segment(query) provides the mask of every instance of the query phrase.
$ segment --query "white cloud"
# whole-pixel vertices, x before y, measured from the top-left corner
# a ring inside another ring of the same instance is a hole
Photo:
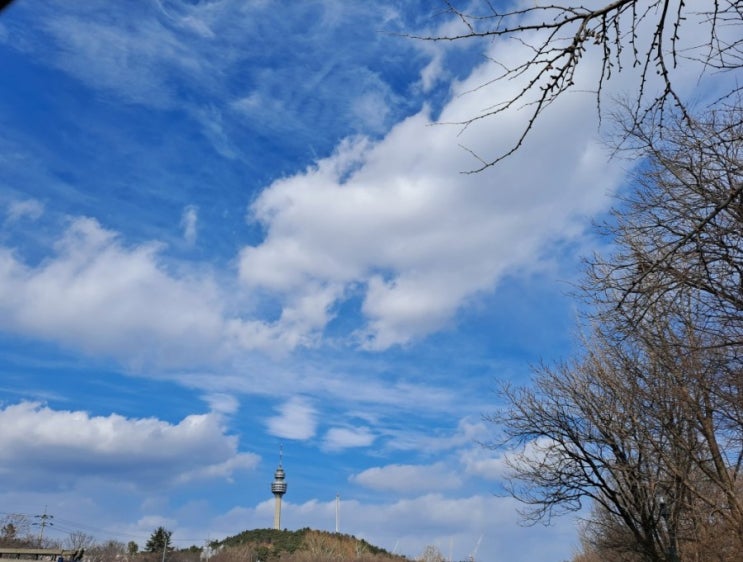
[[[513,499],[495,496],[489,492],[451,497],[443,494],[428,494],[400,499],[380,499],[376,496],[370,501],[363,501],[341,489],[340,514],[340,531],[361,538],[395,553],[413,558],[420,554],[426,545],[433,544],[453,560],[467,560],[479,539],[483,536],[476,560],[499,560],[520,561],[569,559],[577,542],[575,520],[569,516],[554,520],[550,526],[524,526],[519,522],[518,505]],[[121,504],[110,497],[102,497],[98,489],[89,497],[64,493],[39,493],[25,497],[39,507],[49,504],[49,510],[68,520],[84,522],[96,521],[95,528],[107,530],[97,537],[101,540],[117,537],[135,538],[142,546],[154,528],[162,524],[174,531],[173,540],[177,546],[185,548],[206,538],[217,539],[235,535],[247,529],[270,527],[273,517],[274,500],[270,498],[253,505],[240,504],[239,494],[226,510],[204,520],[203,506],[200,519],[192,519],[182,510],[167,512],[167,499],[152,494],[148,502],[121,510]],[[291,501],[291,492],[284,498],[282,510],[282,525],[290,529],[311,528],[333,531],[335,523],[335,488],[331,488],[325,497],[297,503]],[[4,507],[18,502],[16,492],[0,492]],[[126,504],[125,495],[114,498]]]
[[[208,394],[204,398],[209,405],[211,411],[223,414],[233,414],[237,412],[239,408],[239,401],[233,395],[217,392]]]
[[[430,91],[432,87],[445,77],[445,72],[443,66],[443,54],[437,51],[431,59],[431,60],[421,72],[421,86],[424,92]]]
[[[24,218],[35,220],[41,217],[44,211],[44,207],[42,203],[34,199],[28,199],[20,201],[13,201],[8,205],[7,214],[7,220],[10,222],[14,222]]]
[[[494,481],[503,480],[509,471],[507,460],[505,454],[495,454],[492,450],[481,447],[479,448],[462,451],[460,455],[460,459],[465,468],[466,474],[483,478],[487,480]]]
[[[272,291],[299,315],[293,304],[299,298],[326,304],[326,318],[332,318],[333,305],[344,300],[349,289],[362,289],[365,324],[356,334],[362,346],[376,350],[407,343],[447,326],[459,309],[481,292],[493,290],[503,275],[537,267],[552,244],[579,236],[588,225],[587,218],[609,205],[607,196],[620,181],[620,169],[606,163],[607,157],[585,112],[588,95],[565,98],[552,106],[523,149],[493,170],[472,176],[460,173],[477,165],[468,152],[456,148],[460,142],[486,156],[505,148],[524,124],[525,114],[516,112],[461,132],[456,127],[434,126],[425,111],[404,120],[377,144],[359,140],[342,142],[335,154],[300,174],[273,182],[251,206],[251,217],[267,230],[262,243],[244,248],[240,257],[240,275],[246,286]],[[487,80],[491,66],[485,64],[460,86],[441,116],[441,121],[457,121],[490,104],[490,98],[480,91],[456,96]],[[321,311],[313,309],[313,320],[303,327],[316,332],[323,329]],[[295,317],[292,327],[303,326]]]
[[[349,373],[346,366],[337,365],[337,372],[324,366],[301,363],[289,366],[245,353],[254,350],[286,350],[301,345],[317,345],[318,329],[326,323],[337,290],[332,286],[298,295],[290,307],[286,304],[277,322],[269,323],[249,318],[250,310],[241,311],[207,270],[190,271],[185,263],[170,268],[161,243],[151,242],[127,247],[119,234],[101,226],[96,220],[74,217],[42,260],[27,264],[13,248],[0,246],[0,330],[54,343],[95,356],[112,357],[141,372],[153,367],[188,371],[178,374],[180,381],[204,392],[214,411],[231,414],[237,407],[233,392],[281,396],[287,387],[300,394],[332,396],[361,403],[408,406],[407,397],[415,394],[417,408],[442,410],[454,408],[454,396],[444,387],[404,381],[380,381],[374,376]],[[270,378],[258,375],[268,369],[272,371]]]
[[[459,173],[477,163],[456,145],[463,143],[485,154],[496,152],[517,133],[525,118],[517,112],[469,129],[459,138],[457,127],[433,126],[426,109],[395,126],[381,142],[347,141],[314,168],[270,184],[251,208],[251,217],[264,226],[267,234],[263,243],[244,248],[239,257],[240,277],[248,289],[257,289],[279,299],[282,309],[278,320],[242,317],[211,333],[243,349],[271,349],[275,351],[318,345],[340,302],[362,293],[362,317],[352,337],[364,347],[377,350],[414,341],[444,327],[480,293],[493,290],[503,275],[534,267],[552,243],[579,235],[588,217],[606,204],[605,194],[615,186],[618,175],[607,169],[590,120],[584,118],[588,94],[556,103],[524,149],[493,173],[470,176]],[[228,114],[243,113],[269,131],[276,120],[290,136],[310,118],[301,113],[314,86],[300,97],[285,91],[294,68],[255,67],[245,92],[225,85],[227,69],[247,55],[236,48],[235,33],[242,23],[249,25],[264,8],[211,3],[197,6],[163,5],[154,17],[140,17],[138,26],[124,28],[88,8],[58,8],[58,18],[43,11],[39,17],[60,48],[51,51],[54,63],[91,86],[136,103],[169,108],[178,90],[197,91],[213,100],[209,106],[186,105],[183,110],[199,123],[212,145],[225,157],[237,157],[239,144],[230,138]],[[341,78],[359,87],[343,98],[344,107],[336,111],[364,123],[357,129],[383,132],[398,110],[391,88],[375,73],[358,63]],[[440,117],[445,121],[467,117],[493,102],[486,91],[462,94],[489,79],[493,66],[487,63],[454,88],[453,96]],[[335,66],[329,63],[312,72],[311,84],[328,88],[338,100],[337,88],[325,85]],[[186,210],[183,218],[184,238],[192,244],[197,238],[195,210]],[[341,12],[321,10],[339,28],[346,24],[347,11],[367,13],[368,8],[345,9]],[[423,74],[429,87],[439,72],[432,67]],[[420,46],[437,60],[439,50]],[[375,17],[395,19],[392,11]],[[259,37],[260,30],[251,26],[247,30]],[[330,103],[314,109],[322,114]],[[517,83],[502,86],[518,89]]]
[[[290,399],[277,408],[280,415],[272,417],[267,420],[267,429],[270,434],[282,438],[298,440],[305,440],[309,439],[315,435],[317,423],[317,412],[307,399],[295,396]]]
[[[123,244],[118,233],[105,229],[95,219],[78,217],[71,220],[45,260],[33,265],[25,264],[13,248],[0,246],[0,329],[59,343],[91,354],[114,357],[131,366],[193,367],[229,359],[246,350],[260,350],[281,353],[301,345],[314,346],[318,339],[317,330],[328,322],[328,309],[338,291],[332,286],[299,295],[286,305],[276,323],[250,318],[248,310],[243,319],[237,306],[229,306],[232,316],[227,313],[230,292],[223,289],[207,269],[167,268],[162,244],[154,241],[129,248]],[[195,236],[196,213],[184,213],[185,237]]]
[[[198,233],[197,231],[198,215],[198,208],[193,205],[189,205],[184,208],[181,218],[181,225],[183,229],[183,233],[184,239],[188,245],[193,245],[196,241]]]
[[[450,468],[441,463],[436,463],[432,465],[404,465],[394,464],[381,467],[373,467],[350,477],[350,481],[371,489],[382,491],[393,492],[404,495],[417,494],[422,492],[450,490],[459,488],[462,483],[461,478]]]
[[[55,19],[49,19],[46,24],[49,31],[61,45],[60,55],[55,62],[58,66],[82,81],[92,86],[114,92],[129,102],[143,103],[157,107],[167,107],[173,102],[165,87],[166,74],[159,64],[164,57],[187,59],[187,55],[174,36],[153,21],[142,22],[135,33],[124,32],[115,25],[92,21],[84,22],[76,17],[61,14]],[[68,56],[71,51],[77,56]]]
[[[190,415],[174,425],[154,418],[130,419],[114,414],[107,416],[91,416],[85,412],[55,410],[37,403],[23,402],[0,409],[0,447],[4,452],[0,461],[0,472],[4,481],[17,489],[41,489],[73,486],[87,478],[113,480],[139,487],[146,487],[180,484],[198,479],[229,479],[234,472],[254,468],[259,460],[255,454],[238,452],[238,437],[226,435],[218,414]]]
[[[124,247],[113,232],[103,229],[94,219],[74,219],[54,249],[54,255],[33,267],[20,262],[11,250],[0,247],[0,328],[57,342],[93,353],[113,356],[128,362],[150,362],[165,365],[180,364],[215,356],[223,345],[222,303],[215,284],[206,277],[186,277],[179,279],[168,274],[158,260],[159,245],[152,243],[130,248]]]
[[[340,531],[366,540],[373,544],[412,558],[418,556],[427,545],[436,545],[451,560],[467,560],[482,536],[477,560],[560,560],[570,558],[575,544],[575,523],[567,517],[555,522],[549,527],[526,527],[520,525],[516,502],[510,498],[497,497],[487,493],[462,497],[449,497],[442,494],[429,494],[397,500],[367,503],[341,494],[340,515]],[[286,500],[282,511],[282,522],[289,528],[310,528],[333,530],[335,521],[335,501],[331,498],[326,501],[312,500],[298,505]],[[229,521],[238,529],[243,530],[246,521],[256,522],[256,527],[270,521],[272,502],[263,502],[256,511],[251,510],[236,512],[223,520],[224,525]]]
[[[368,427],[336,427],[328,430],[325,435],[323,441],[323,449],[334,451],[350,448],[363,447],[369,447],[375,440],[376,436]]]
[[[359,120],[362,125],[357,128],[362,131],[368,131],[374,133],[384,132],[387,127],[392,105],[389,100],[390,96],[388,89],[384,83],[380,81],[377,88],[373,88],[372,83],[367,87],[366,91],[357,98],[352,101],[350,110],[351,114]]]
[[[365,425],[380,423],[380,417],[384,412],[394,416],[402,409],[410,413],[423,413],[427,415],[432,412],[460,414],[462,409],[461,395],[430,381],[411,383],[390,378],[376,378],[368,373],[348,372],[346,365],[330,364],[325,360],[321,366],[314,365],[304,357],[266,360],[251,357],[251,361],[237,362],[231,368],[229,373],[217,372],[185,373],[178,375],[178,382],[206,394],[207,398],[213,395],[226,395],[244,394],[268,396],[285,396],[287,388],[299,394],[346,405],[351,408],[359,408],[348,413],[348,420],[362,420]],[[411,432],[406,426],[399,430],[380,428],[380,435],[387,438],[390,446],[396,449],[415,449],[429,447],[451,448],[452,439],[459,441],[467,438],[459,435],[459,428],[456,437],[448,435],[437,437]],[[468,402],[468,409],[477,407]],[[411,403],[410,396],[415,396],[415,400]]]
[[[214,106],[204,108],[199,108],[192,111],[193,116],[200,124],[204,135],[219,154],[228,159],[235,159],[239,157],[240,152],[238,148],[232,141],[226,132],[222,112]]]
[[[436,434],[429,431],[424,432],[403,428],[389,431],[387,445],[390,449],[429,452],[439,452],[461,447],[469,447],[485,440],[488,434],[488,429],[484,422],[474,422],[467,418],[463,418],[458,423],[455,431]]]

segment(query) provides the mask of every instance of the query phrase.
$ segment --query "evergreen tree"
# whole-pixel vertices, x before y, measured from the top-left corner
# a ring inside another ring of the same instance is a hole
[[[166,549],[171,550],[171,538],[172,532],[165,529],[164,527],[160,526],[152,533],[145,546],[145,551],[150,552],[161,552]]]

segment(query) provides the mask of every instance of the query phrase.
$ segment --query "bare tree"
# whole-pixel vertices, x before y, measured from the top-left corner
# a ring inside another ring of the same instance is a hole
[[[608,229],[617,241],[617,251],[605,258],[595,257],[589,268],[588,297],[599,305],[596,321],[606,335],[631,333],[657,354],[666,353],[658,359],[667,364],[669,373],[695,373],[695,379],[676,380],[677,401],[696,405],[692,413],[697,434],[707,445],[708,462],[698,465],[726,496],[727,513],[743,526],[743,508],[738,490],[743,460],[743,328],[743,110],[739,105],[710,113],[703,119],[679,121],[661,137],[654,130],[632,125],[630,132],[647,158],[634,190],[617,213],[615,223]],[[743,537],[743,527],[737,533]]]
[[[679,65],[697,62],[701,70],[714,74],[739,70],[743,62],[743,7],[738,0],[616,0],[601,2],[569,2],[561,4],[534,2],[516,2],[511,7],[501,8],[501,2],[453,0],[445,0],[446,12],[461,22],[460,31],[449,34],[418,35],[417,38],[431,41],[510,40],[527,46],[526,55],[515,64],[493,59],[496,74],[480,88],[489,87],[493,93],[493,103],[459,124],[464,127],[514,108],[528,108],[529,116],[525,127],[509,150],[492,158],[477,157],[480,163],[472,172],[477,172],[494,165],[520,148],[535,124],[547,107],[575,86],[576,72],[592,50],[599,54],[601,69],[595,89],[599,118],[601,114],[602,95],[609,79],[628,70],[637,74],[632,116],[639,124],[650,118],[662,118],[667,106],[686,114],[686,103],[680,95],[674,72]],[[523,85],[513,94],[502,95],[498,84],[516,79]],[[684,35],[699,31],[699,26],[705,26],[703,44],[683,43]],[[739,88],[735,85],[722,94],[721,99],[733,94]],[[660,88],[653,84],[659,76]]]
[[[731,345],[739,345],[743,340],[743,107],[739,104],[711,112],[698,119],[678,119],[664,128],[662,135],[656,126],[641,126],[625,120],[625,133],[633,142],[633,154],[643,158],[644,163],[636,177],[635,188],[615,213],[615,222],[606,229],[617,241],[618,250],[606,258],[596,257],[590,265],[590,298],[619,310],[628,324],[634,325],[641,321],[649,311],[663,309],[663,315],[673,311],[675,301],[691,301],[699,317],[697,324],[716,337],[721,337]]]
[[[111,539],[110,539],[98,544],[92,544],[86,547],[86,554],[85,559],[91,562],[112,562],[118,559],[122,559],[127,552],[124,543]]]
[[[674,390],[667,403],[657,407],[676,408],[689,425],[673,427],[675,450],[693,463],[695,479],[682,478],[685,502],[698,514],[704,514],[707,522],[691,519],[679,522],[679,536],[695,537],[685,548],[701,552],[701,559],[724,559],[743,544],[743,497],[740,491],[743,465],[743,310],[743,111],[739,104],[708,113],[703,118],[678,120],[661,135],[653,126],[630,123],[626,130],[646,158],[635,185],[607,231],[615,237],[617,250],[606,258],[596,257],[589,266],[588,298],[599,307],[593,321],[605,338],[613,338],[617,346],[628,338],[639,341],[667,375],[653,381],[655,387],[670,385]]]
[[[598,336],[586,344],[586,355],[570,363],[538,369],[532,387],[503,389],[510,406],[489,419],[503,428],[506,443],[520,447],[520,453],[509,458],[512,471],[508,490],[526,505],[525,517],[530,521],[549,520],[554,516],[581,509],[587,501],[598,515],[591,520],[590,528],[602,541],[599,546],[624,560],[666,561],[672,554],[699,551],[702,535],[715,535],[720,527],[739,550],[743,547],[743,519],[736,461],[741,451],[740,444],[727,440],[726,430],[708,433],[709,367],[716,364],[715,350],[697,346],[695,357],[679,356],[674,341],[659,351],[656,340],[651,347],[641,338],[627,337],[619,341]]]
[[[71,550],[88,549],[95,544],[95,537],[87,533],[78,530],[70,533],[64,543],[67,548]]]
[[[8,514],[0,520],[0,545],[7,547],[26,547],[35,545],[36,539],[31,536],[31,523],[28,517],[22,514]]]
[[[421,554],[417,559],[421,562],[445,562],[446,558],[440,550],[439,548],[434,545],[427,545]]]
[[[690,513],[710,513],[709,519],[698,517],[684,520],[679,529],[681,550],[677,557],[684,561],[715,562],[736,562],[740,556],[740,545],[735,532],[729,525],[715,517],[715,512],[710,512],[702,506],[693,506]],[[594,509],[591,520],[581,531],[581,551],[575,555],[572,562],[643,562],[644,556],[631,550],[632,539],[627,530],[618,519],[604,510]],[[714,490],[710,490],[711,498],[715,497]]]
[[[734,560],[743,549],[743,364],[743,141],[740,106],[714,111],[702,119],[680,118],[660,136],[651,124],[639,126],[632,120],[627,129],[645,158],[637,178],[637,190],[630,193],[607,230],[614,237],[616,250],[604,258],[596,256],[590,265],[584,293],[593,309],[584,353],[572,362],[538,369],[534,387],[504,391],[511,407],[492,419],[503,425],[507,440],[524,448],[513,464],[512,493],[531,507],[527,515],[538,520],[581,507],[587,499],[596,509],[588,528],[592,548],[619,560]]]
[[[550,520],[553,516],[581,509],[585,502],[593,502],[621,521],[631,539],[627,544],[650,560],[661,561],[667,548],[660,533],[659,519],[660,515],[659,497],[672,491],[666,470],[655,454],[655,447],[646,440],[647,427],[668,426],[677,420],[652,420],[646,414],[657,412],[642,402],[647,399],[641,381],[624,376],[621,368],[630,358],[618,358],[611,347],[593,344],[593,348],[582,360],[552,368],[540,367],[532,387],[503,389],[510,406],[490,419],[503,428],[508,443],[521,447],[521,453],[510,458],[512,477],[508,485],[510,492],[527,506],[524,515],[529,521]]]

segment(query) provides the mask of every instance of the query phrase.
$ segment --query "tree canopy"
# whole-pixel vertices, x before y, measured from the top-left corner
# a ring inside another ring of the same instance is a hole
[[[147,542],[145,547],[145,551],[150,552],[161,552],[165,550],[171,549],[171,540],[172,532],[165,529],[165,528],[161,526],[154,530]]]
[[[527,506],[525,515],[534,521],[582,508],[587,501],[595,509],[585,533],[604,560],[652,560],[660,562],[675,558],[734,561],[743,549],[743,381],[740,375],[743,343],[743,108],[733,106],[691,119],[681,117],[660,137],[655,129],[632,125],[630,131],[646,163],[637,172],[636,187],[617,208],[615,219],[604,227],[615,243],[613,252],[591,259],[583,289],[590,308],[581,353],[562,364],[537,368],[533,386],[503,389],[509,406],[491,418],[504,428],[505,439],[520,451],[511,458],[510,491]]]

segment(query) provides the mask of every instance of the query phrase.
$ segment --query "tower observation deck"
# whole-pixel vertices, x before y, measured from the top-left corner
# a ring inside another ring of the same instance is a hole
[[[285,480],[285,473],[282,466],[281,457],[279,463],[279,464],[274,474],[274,479],[271,485],[271,491],[274,496],[275,500],[274,529],[281,529],[281,506],[282,496],[287,492],[287,484]]]

